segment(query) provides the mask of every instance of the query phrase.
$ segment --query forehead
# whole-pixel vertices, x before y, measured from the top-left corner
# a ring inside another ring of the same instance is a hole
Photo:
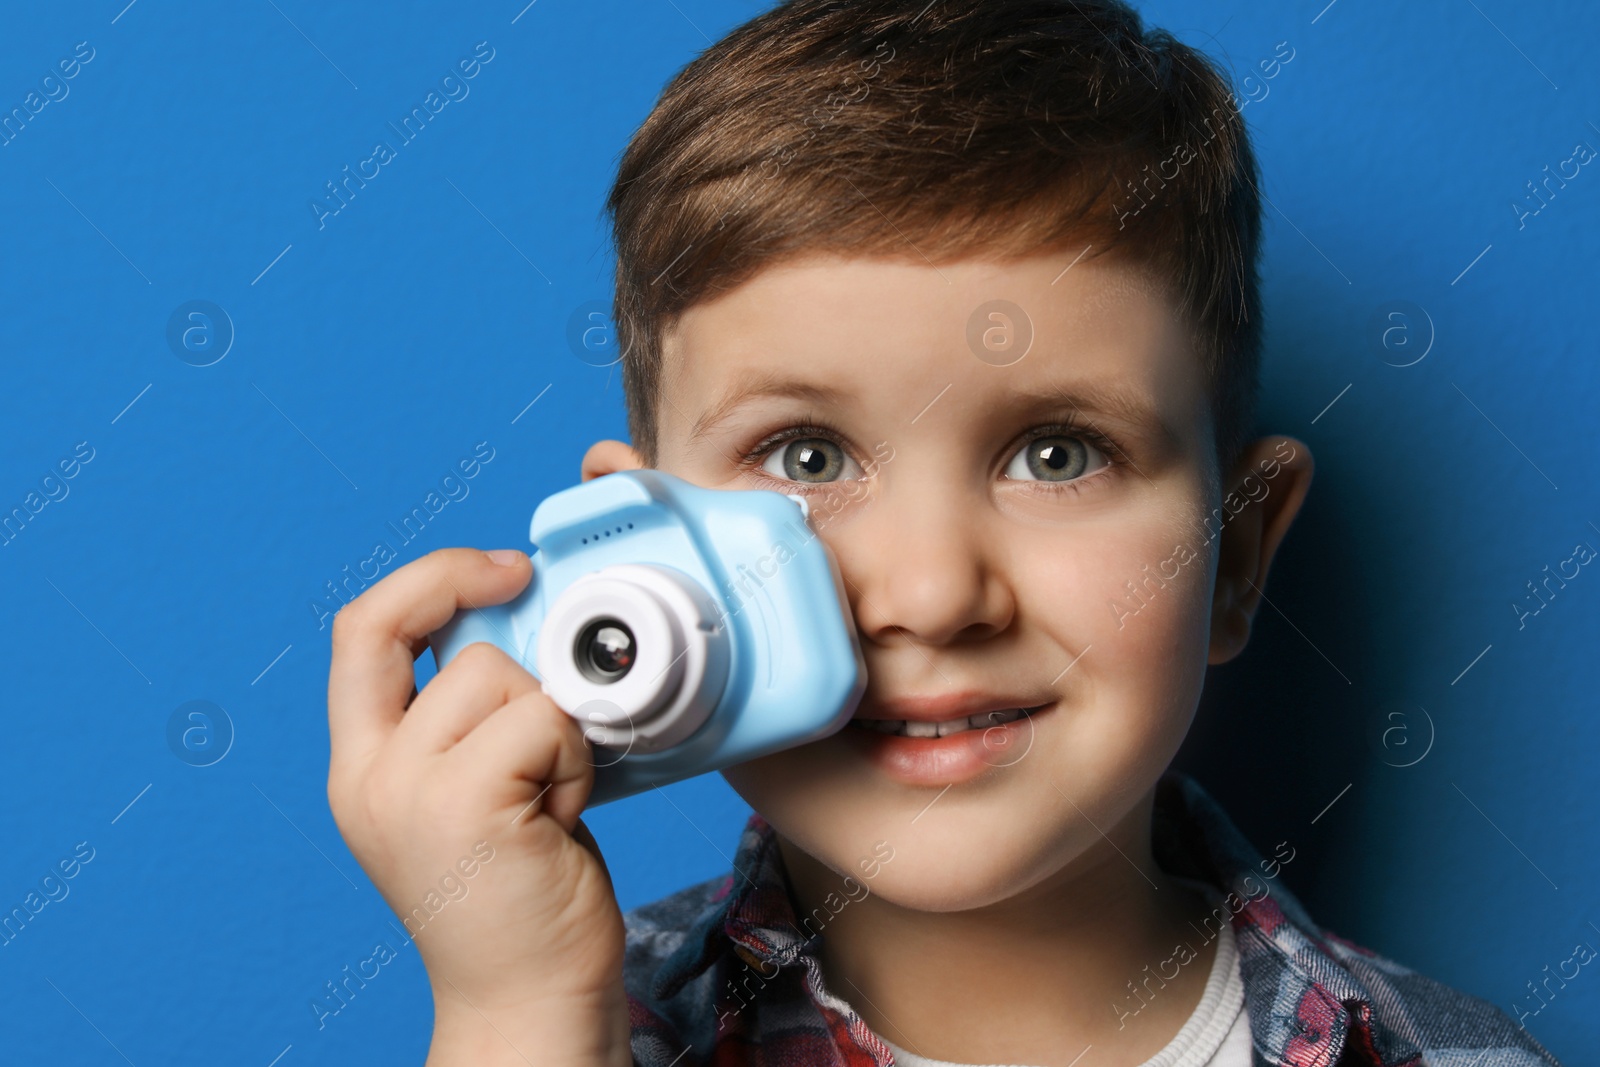
[[[1162,286],[1144,269],[1114,259],[1079,257],[1079,250],[1005,260],[971,259],[935,264],[912,257],[891,259],[808,255],[765,268],[740,286],[687,309],[663,338],[663,389],[668,401],[663,434],[690,438],[736,408],[787,395],[817,403],[836,403],[907,422],[945,386],[950,407],[982,407],[1049,392],[1088,397],[1125,410],[1145,406],[1180,437],[1204,407],[1202,376],[1190,334]],[[1027,354],[1016,359],[1016,346],[1027,335]]]

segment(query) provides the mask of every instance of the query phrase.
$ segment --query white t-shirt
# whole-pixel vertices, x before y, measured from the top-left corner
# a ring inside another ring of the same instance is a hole
[[[1170,1042],[1140,1067],[1251,1067],[1251,1038],[1236,945],[1231,927],[1224,925],[1219,933],[1213,964],[1200,1000],[1195,1010]],[[880,1034],[879,1038],[893,1051],[896,1067],[979,1067],[926,1058],[899,1047]]]

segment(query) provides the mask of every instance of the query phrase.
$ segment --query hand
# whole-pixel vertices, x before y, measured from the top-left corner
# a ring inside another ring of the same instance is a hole
[[[437,1010],[433,1062],[444,1062],[440,1035],[480,1056],[514,1043],[517,1062],[530,1056],[629,1063],[627,1003],[622,986],[624,926],[603,858],[580,816],[593,784],[594,767],[579,725],[550,701],[535,678],[504,652],[486,642],[469,645],[416,694],[413,660],[427,647],[426,636],[464,608],[504,603],[525,588],[532,574],[531,560],[522,552],[507,552],[505,565],[475,549],[441,549],[400,568],[342,609],[334,621],[328,698],[330,738],[329,804],[349,849],[413,936],[432,983]]]

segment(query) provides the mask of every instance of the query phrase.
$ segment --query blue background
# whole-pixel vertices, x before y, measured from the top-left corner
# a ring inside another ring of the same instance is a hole
[[[95,56],[0,152],[3,253],[0,512],[16,507],[84,440],[94,457],[0,552],[10,673],[0,906],[9,911],[81,840],[95,857],[0,953],[6,1060],[113,1064],[422,1062],[432,1019],[425,973],[410,947],[320,1032],[307,1004],[340,969],[399,939],[391,914],[343,845],[325,802],[328,633],[312,606],[457,464],[485,440],[494,457],[401,553],[404,561],[443,545],[521,546],[534,503],[574,480],[586,445],[625,432],[618,375],[576,356],[568,320],[589,301],[609,301],[612,264],[600,207],[624,144],[672,73],[763,4],[714,0],[368,5],[255,0],[229,6],[114,0],[12,9],[0,42],[0,111],[10,111],[82,40]],[[1600,547],[1593,322],[1600,173],[1588,165],[1520,228],[1512,204],[1582,141],[1600,148],[1599,15],[1582,2],[1165,0],[1141,10],[1244,77],[1286,40],[1295,58],[1243,95],[1265,174],[1267,362],[1261,427],[1303,437],[1319,461],[1313,492],[1279,559],[1249,651],[1214,674],[1183,759],[1263,848],[1290,839],[1300,857],[1282,875],[1324,924],[1509,1010],[1538,1006],[1525,988],[1584,941],[1600,947],[1595,781],[1598,577],[1587,567],[1521,628],[1511,605],[1581,542]],[[626,908],[725,870],[747,809],[715,775],[591,813]],[[309,206],[482,40],[495,57],[345,208],[319,222]],[[1600,978],[1586,969],[1527,1025],[1563,1059],[1579,1063],[1600,1014]],[[179,359],[166,339],[169,317],[191,299],[222,307],[235,335],[225,358],[202,368]],[[168,747],[168,719],[193,699],[222,707],[235,735],[220,762],[194,768]],[[1412,304],[1385,348],[1371,322],[1396,300]]]

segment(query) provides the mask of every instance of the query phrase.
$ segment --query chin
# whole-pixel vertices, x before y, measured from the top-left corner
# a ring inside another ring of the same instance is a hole
[[[883,865],[877,877],[866,883],[875,897],[901,908],[930,913],[958,912],[984,908],[1009,900],[1050,879],[1075,857],[1071,849],[1062,850],[1059,841],[990,838],[975,847],[973,841],[916,841],[896,849],[893,861]]]

